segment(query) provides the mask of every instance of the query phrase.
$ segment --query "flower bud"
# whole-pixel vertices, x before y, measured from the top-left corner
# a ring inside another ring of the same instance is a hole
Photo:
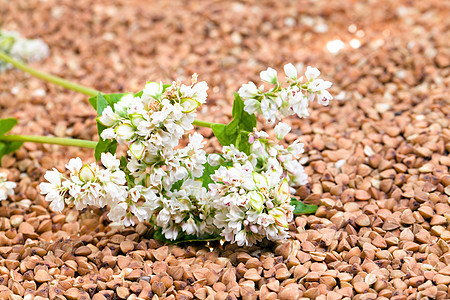
[[[287,77],[291,79],[296,80],[298,75],[297,76],[297,71],[295,67],[292,63],[291,63],[284,65],[284,70]]]
[[[255,183],[258,188],[263,189],[268,189],[268,183],[266,177],[258,173],[254,172],[253,173],[253,178]]]
[[[289,201],[290,195],[290,188],[287,180],[285,178],[281,183],[275,190],[275,199],[280,203],[284,203]]]
[[[191,98],[185,98],[181,99],[181,105],[183,108],[182,112],[185,113],[190,113],[197,109],[197,108],[200,104],[199,102]]]
[[[286,215],[282,209],[278,208],[275,208],[271,210],[270,209],[269,213],[274,219],[276,224],[283,227],[287,228],[288,226],[287,216]]]
[[[103,125],[107,127],[110,127],[114,125],[118,121],[120,117],[114,112],[110,106],[108,106],[103,110],[102,114],[98,119],[99,122]]]
[[[80,180],[84,182],[91,181],[95,178],[95,173],[92,169],[88,164],[85,164],[81,169],[78,175]]]
[[[161,97],[163,90],[163,85],[162,83],[152,82],[148,82],[145,86],[143,90],[143,95],[151,97],[155,99],[159,99]]]
[[[275,133],[277,139],[280,140],[284,139],[284,138],[291,130],[290,126],[285,123],[280,122],[280,123],[277,124],[274,129]]]
[[[124,140],[129,140],[133,136],[135,132],[133,127],[129,124],[125,123],[120,125],[116,128],[116,132],[117,136]]]
[[[145,121],[145,120],[141,114],[133,113],[135,114],[130,114],[129,117],[132,124],[136,127],[138,127],[140,123],[140,122]]]
[[[262,80],[266,82],[274,84],[277,84],[278,80],[277,79],[277,73],[274,69],[269,67],[267,70],[261,72],[260,75],[261,80]]]
[[[138,160],[140,160],[145,152],[145,146],[143,142],[141,141],[135,141],[130,145],[129,149],[132,155]]]
[[[251,231],[256,234],[258,233],[258,229],[256,225],[251,225],[250,228]]]
[[[248,195],[250,199],[250,203],[251,205],[256,211],[261,212],[263,208],[264,200],[263,196],[261,193],[254,191],[252,191],[248,193]]]

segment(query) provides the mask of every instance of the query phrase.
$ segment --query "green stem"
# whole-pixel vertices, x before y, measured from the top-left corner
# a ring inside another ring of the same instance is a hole
[[[0,141],[17,142],[29,142],[40,143],[53,144],[67,146],[72,146],[88,148],[95,148],[98,142],[93,141],[69,138],[49,137],[45,136],[23,135],[7,135],[0,137]]]
[[[26,64],[18,61],[14,59],[2,51],[0,51],[0,59],[10,63],[14,66],[21,70],[30,74],[45,81],[50,82],[68,89],[76,91],[89,96],[96,96],[100,91],[83,86],[64,79],[32,68]],[[192,123],[197,126],[211,128],[214,123],[200,120],[196,120]]]
[[[53,83],[71,90],[76,91],[89,96],[93,96],[98,95],[99,91],[77,84],[56,76],[51,75],[33,68],[21,62],[14,59],[2,51],[0,51],[0,59],[1,59],[11,64],[17,68],[32,75],[45,81]]]
[[[217,123],[215,123],[199,120],[193,120],[195,121],[191,124],[201,127],[213,128],[212,127],[213,125]]]

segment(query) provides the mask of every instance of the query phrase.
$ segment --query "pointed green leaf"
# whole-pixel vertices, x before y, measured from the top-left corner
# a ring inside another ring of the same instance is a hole
[[[213,124],[212,127],[213,132],[221,144],[223,146],[227,146],[233,143],[234,142],[233,137],[231,137],[225,132],[226,126],[225,124]]]
[[[4,136],[7,132],[11,131],[13,127],[17,124],[17,119],[13,118],[6,118],[4,119],[0,119],[0,136]]]
[[[291,198],[291,200],[290,204],[295,207],[294,210],[294,214],[313,214],[317,211],[318,207],[317,205],[313,205],[305,204],[301,201],[298,200],[294,198]]]
[[[101,133],[107,128],[97,120],[97,128],[98,132],[99,140],[96,146],[94,155],[97,162],[101,157],[101,153],[109,152],[113,154],[115,153],[117,146],[117,142],[114,140],[105,140],[101,138]],[[97,111],[97,116],[101,116],[103,111],[109,104],[105,97],[106,96],[110,101],[117,99],[116,103],[121,99],[114,96],[116,95],[113,96],[109,95],[102,95],[100,92],[96,97],[96,102],[95,106]],[[91,97],[90,100],[91,103]]]
[[[96,112],[97,110],[97,97],[99,96],[93,96],[88,99],[90,104],[91,104],[91,105],[95,110]]]
[[[232,114],[234,120],[240,120],[244,111],[244,103],[243,101],[237,93],[234,93],[235,98],[233,103]]]
[[[23,144],[23,142],[16,142],[0,141],[0,166],[1,164],[1,160],[3,156],[14,152],[20,148]],[[7,133],[12,130],[12,129],[17,123],[17,119],[13,118],[7,118],[3,119],[0,119],[0,137],[4,136]]]

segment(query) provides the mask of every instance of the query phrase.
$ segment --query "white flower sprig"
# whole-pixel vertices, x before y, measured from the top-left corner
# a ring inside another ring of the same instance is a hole
[[[60,212],[63,210],[65,203],[80,210],[89,205],[103,207],[107,205],[113,207],[124,201],[127,196],[127,191],[125,173],[119,169],[120,162],[115,156],[110,153],[102,153],[101,159],[104,169],[99,168],[98,164],[83,164],[80,158],[71,159],[65,167],[71,172],[68,178],[64,177],[59,171],[55,169],[46,172],[44,177],[49,182],[44,182],[40,184],[41,193],[46,195],[46,200],[51,202],[50,208],[55,211]]]
[[[0,173],[0,201],[3,200],[5,200],[10,196],[14,195],[14,188],[16,187],[16,183],[15,182],[7,181],[7,175],[4,173]]]
[[[111,153],[101,153],[102,168],[96,164],[83,164],[79,158],[73,159],[66,166],[70,174],[67,178],[55,169],[46,173],[45,178],[49,182],[41,183],[40,188],[53,210],[61,212],[65,204],[74,205],[78,210],[90,205],[99,207],[110,206],[109,219],[125,226],[134,225],[136,221],[150,221],[163,238],[174,241],[194,238],[202,239],[221,236],[230,242],[250,246],[263,239],[278,240],[288,237],[288,225],[293,219],[294,208],[291,204],[291,193],[295,192],[294,187],[307,184],[307,176],[299,159],[305,146],[297,140],[285,148],[280,142],[292,130],[286,123],[278,122],[274,129],[276,140],[271,140],[266,132],[257,130],[253,124],[243,130],[239,122],[256,123],[254,113],[259,112],[271,123],[293,114],[303,117],[308,115],[308,103],[317,96],[319,103],[326,105],[332,97],[326,90],[332,84],[317,77],[321,74],[317,69],[308,67],[306,74],[307,82],[302,84],[302,78],[297,78],[297,71],[291,63],[285,66],[287,87],[283,88],[277,78],[277,72],[271,68],[261,72],[261,79],[277,86],[266,93],[251,82],[242,86],[239,91],[238,104],[247,114],[233,111],[233,120],[229,125],[209,123],[215,133],[230,146],[223,146],[221,154],[214,153],[207,155],[204,149],[205,142],[203,136],[197,132],[187,135],[193,127],[198,106],[206,102],[208,85],[204,82],[198,82],[195,73],[189,86],[177,81],[168,86],[155,82],[148,82],[141,93],[124,95],[120,98],[111,98],[97,119],[104,128],[99,134],[103,142],[117,143],[128,147],[127,155],[119,160]],[[180,148],[181,137],[188,137],[188,143]]]
[[[303,77],[298,78],[297,69],[290,63],[284,66],[284,70],[286,75],[286,87],[282,87],[282,83],[278,81],[277,73],[274,69],[270,68],[260,73],[260,77],[262,81],[275,85],[275,87],[264,93],[264,84],[258,88],[253,81],[243,85],[237,92],[244,101],[245,105],[244,110],[250,114],[257,112],[261,114],[270,124],[274,124],[276,120],[280,120],[284,117],[296,114],[298,117],[303,118],[309,116],[308,108],[309,104],[317,97],[319,104],[328,105],[333,96],[326,90],[331,87],[332,83],[319,78],[320,72],[317,68],[307,67],[305,74],[306,82],[303,82]]]
[[[235,147],[224,147],[224,157],[231,152],[235,152],[225,160],[233,164],[229,167],[221,166],[211,177],[215,182],[209,185],[211,201],[217,211],[213,222],[221,230],[221,234],[227,241],[235,242],[240,246],[246,245],[250,246],[263,239],[274,240],[285,239],[288,235],[288,225],[293,217],[293,208],[290,204],[291,197],[288,181],[284,175],[282,168],[267,168],[263,171],[256,171],[255,161],[243,153],[236,153]]]
[[[2,51],[9,55],[15,59],[22,61],[31,62],[35,62],[43,60],[49,56],[49,48],[47,44],[40,39],[27,39],[22,37],[18,32],[13,31],[1,30],[0,28],[0,51]],[[12,68],[12,65],[0,59],[0,72],[3,72],[8,69]]]

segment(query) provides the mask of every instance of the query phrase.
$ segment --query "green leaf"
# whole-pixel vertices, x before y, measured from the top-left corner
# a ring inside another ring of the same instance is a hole
[[[166,243],[177,244],[187,242],[185,243],[198,242],[203,242],[219,240],[223,238],[223,237],[215,235],[208,235],[203,238],[199,238],[193,235],[185,235],[184,233],[180,233],[175,241],[166,239],[162,233],[162,229],[159,229],[154,232],[153,237],[155,239]]]
[[[212,127],[213,132],[221,144],[223,146],[227,146],[234,143],[236,139],[237,133],[232,131],[230,135],[229,131],[231,130],[226,131],[227,125],[223,124],[213,124]]]
[[[244,110],[244,106],[245,108],[244,102],[237,93],[234,93],[235,97],[235,99],[233,105],[233,118],[239,120],[239,124],[240,130],[249,131],[247,132],[252,132],[255,127],[256,127],[257,121],[256,117],[254,114],[250,114],[245,111]]]
[[[23,142],[16,142],[0,141],[0,166],[1,164],[1,160],[3,156],[14,152],[20,148],[23,144]],[[17,119],[13,118],[6,118],[4,119],[0,119],[0,137],[4,136],[4,135],[12,129],[17,123]]]
[[[202,181],[202,186],[208,189],[208,186],[209,184],[215,182],[211,179],[211,175],[215,173],[216,170],[220,168],[220,166],[223,166],[228,167],[233,165],[233,163],[231,162],[224,162],[223,164],[215,166],[211,166],[207,161],[203,166],[204,166],[202,177],[201,177],[198,179]]]
[[[239,128],[239,120],[237,119],[233,119],[225,128],[225,132],[228,136],[233,137],[234,141],[237,137]]]
[[[236,147],[241,151],[247,154],[248,155],[250,155],[251,146],[249,142],[249,138],[248,135],[244,134],[241,133],[238,138],[236,142]]]
[[[101,157],[101,153],[109,152],[113,154],[115,153],[117,146],[117,142],[114,140],[105,140],[101,138],[101,134],[107,127],[100,123],[97,118],[97,128],[98,132],[99,140],[96,146],[94,155],[97,162]],[[100,93],[96,97],[96,102],[95,106],[97,111],[97,116],[100,117],[103,111],[109,104],[105,96]]]
[[[317,205],[313,205],[305,204],[301,201],[298,200],[294,198],[291,198],[291,200],[290,204],[294,206],[294,214],[313,214],[317,211],[318,207]]]
[[[237,93],[234,93],[235,98],[233,104],[232,113],[233,119],[240,120],[244,112],[244,106],[245,106],[243,101]]]
[[[211,180],[211,175],[215,173],[215,171],[221,166],[219,165],[215,166],[211,166],[207,161],[204,165],[205,168],[204,168],[202,177],[200,179],[202,182],[202,186],[208,189],[208,185],[213,182],[212,178]]]
[[[172,185],[171,191],[179,191],[184,181],[185,180],[180,180],[176,182]]]
[[[89,102],[93,108],[97,111],[97,96],[93,96],[89,98]]]
[[[101,154],[109,152],[110,153],[115,154],[117,147],[117,143],[115,140],[109,141],[111,140],[104,140],[100,137],[98,142],[95,148],[95,152],[94,154],[96,161],[99,161],[101,158]]]
[[[251,115],[244,111],[244,102],[236,92],[235,95],[235,99],[233,105],[232,113],[233,119],[230,123],[226,125],[222,124],[215,124],[212,126],[213,132],[223,147],[234,144],[236,148],[245,153],[250,155],[250,145],[248,141],[248,133],[253,131],[256,126],[257,122],[255,114]]]
[[[0,119],[0,137],[5,135],[7,132],[11,131],[13,127],[17,124],[17,119],[13,118],[7,118],[3,119]]]
[[[120,99],[127,93],[120,93],[104,95],[100,93],[95,97],[95,105],[94,102],[94,97],[90,97],[89,101],[93,107],[97,110],[97,116],[99,117],[107,106],[112,106],[116,103],[120,101]],[[113,140],[105,140],[101,138],[101,134],[107,127],[103,126],[97,119],[97,128],[99,137],[99,141],[96,146],[94,155],[97,162],[101,157],[101,153],[109,152],[113,154],[116,152],[117,146],[117,141]]]

